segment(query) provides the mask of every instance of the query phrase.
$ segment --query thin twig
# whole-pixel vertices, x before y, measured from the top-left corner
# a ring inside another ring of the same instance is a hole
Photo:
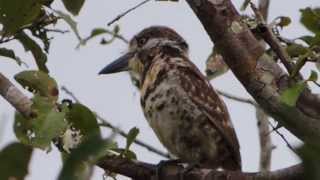
[[[135,139],[134,142],[136,144],[147,149],[148,150],[165,158],[170,159],[170,158],[169,154],[157,149],[146,143],[138,139]],[[103,122],[99,123],[99,126],[106,127],[112,129],[115,133],[119,134],[124,137],[127,138],[128,136],[128,134],[124,131],[116,127],[105,120],[100,116],[97,113],[96,116]]]
[[[258,106],[256,102],[253,100],[240,97],[224,92],[220,90],[216,90],[218,94],[232,100],[237,101],[248,104],[255,106]]]
[[[294,152],[294,153],[298,154],[296,150],[292,146],[283,134],[279,132],[278,128],[279,129],[280,128],[275,127],[270,121],[269,124],[272,128],[272,131],[270,132],[276,132],[283,140],[286,144],[288,148]]]
[[[108,122],[108,121],[97,113],[95,113],[96,117],[102,122],[98,124],[100,125],[98,126],[106,127],[111,129],[116,133],[117,133],[126,138],[128,137],[128,134],[124,131]],[[140,146],[145,148],[151,152],[152,152],[165,158],[170,159],[170,158],[169,154],[162,151],[140,140],[136,139],[135,138],[134,143]],[[81,103],[81,101],[68,89],[64,86],[63,85],[61,89],[68,95],[78,103]]]
[[[109,26],[113,24],[115,22],[119,20],[126,15],[132,11],[136,9],[146,3],[152,0],[146,0],[142,2],[135,6],[120,14],[115,18],[107,24]]]
[[[44,28],[45,31],[48,32],[60,33],[63,34],[71,32],[68,30],[55,29]]]

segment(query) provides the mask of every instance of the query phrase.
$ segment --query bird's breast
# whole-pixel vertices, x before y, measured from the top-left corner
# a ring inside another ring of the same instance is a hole
[[[156,87],[151,86],[147,88],[148,93],[146,93],[141,98],[141,102],[145,116],[157,136],[161,142],[171,153],[184,160],[189,161],[201,162],[204,159],[214,159],[217,154],[217,148],[216,143],[218,138],[216,130],[210,124],[207,117],[188,97],[185,90],[180,86],[179,77],[173,74],[171,75],[168,71],[167,77],[162,79],[157,85]]]

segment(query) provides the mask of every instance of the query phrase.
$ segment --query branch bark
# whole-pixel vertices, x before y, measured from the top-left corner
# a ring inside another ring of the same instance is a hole
[[[269,122],[269,118],[268,116],[261,108],[257,107],[256,108],[256,113],[259,135],[260,149],[260,171],[262,172],[266,172],[270,170],[272,153],[273,147],[270,134]]]
[[[290,80],[287,74],[270,58],[264,54],[264,50],[245,24],[241,22],[241,18],[230,0],[187,0],[187,2],[194,12],[198,17],[211,39],[219,49],[221,53],[224,57],[225,61],[238,79],[261,107],[271,116],[284,126],[291,132],[303,141],[313,144],[317,144],[320,137],[320,105],[318,96],[311,94],[310,90],[305,90],[299,99],[296,107],[292,107],[282,103],[280,99],[282,91],[287,88]],[[261,60],[257,61],[258,57]]]
[[[1,73],[0,74],[0,92],[1,96],[5,99],[19,112],[24,116],[27,117],[29,117],[32,113],[31,109],[32,101],[27,97],[16,87]]]
[[[184,180],[299,180],[303,179],[303,170],[302,165],[297,165],[282,169],[270,172],[260,173],[248,173],[236,171],[220,171],[209,169],[193,169],[190,171],[186,171],[182,166],[178,165],[168,165],[161,168],[161,172],[158,172],[158,180],[178,180],[182,175]],[[107,171],[110,171],[121,174],[136,180],[155,180],[156,178],[157,165],[149,164],[137,161],[133,161],[126,159],[122,159],[118,157],[114,156],[110,156],[102,159],[98,164],[98,166]]]
[[[257,124],[259,134],[260,150],[260,159],[259,168],[261,172],[265,172],[270,171],[272,155],[272,151],[274,147],[272,143],[271,135],[269,125],[269,117],[260,107],[256,106],[256,110]],[[258,9],[262,16],[265,22],[268,22],[268,17],[270,1],[268,0],[259,0],[259,7]],[[264,49],[265,47],[265,42],[264,44]]]

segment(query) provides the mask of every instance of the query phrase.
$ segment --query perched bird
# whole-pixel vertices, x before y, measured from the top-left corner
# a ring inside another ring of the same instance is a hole
[[[167,27],[159,26],[153,26],[143,30],[132,38],[129,44],[129,51],[117,60],[106,66],[99,74],[105,74],[114,73],[122,71],[129,71],[132,79],[136,80],[141,94],[141,105],[145,116],[150,125],[161,142],[170,152],[182,161],[191,164],[196,164],[201,167],[208,168],[222,168],[230,170],[241,170],[241,161],[238,141],[226,107],[206,78],[188,58],[188,45],[184,39],[173,30]]]

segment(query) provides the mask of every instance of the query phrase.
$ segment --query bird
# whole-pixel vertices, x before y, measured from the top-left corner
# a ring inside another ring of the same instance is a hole
[[[238,140],[226,106],[215,91],[209,81],[192,62],[189,58],[188,53],[189,46],[185,40],[174,30],[165,26],[152,26],[144,29],[138,33],[130,40],[129,45],[128,52],[102,69],[98,74],[110,74],[125,71],[129,71],[132,78],[139,89],[140,93],[140,102],[146,119],[160,141],[169,152],[184,163],[196,165],[202,168],[210,168],[215,169],[220,168],[228,170],[241,171],[241,164],[240,149]]]

